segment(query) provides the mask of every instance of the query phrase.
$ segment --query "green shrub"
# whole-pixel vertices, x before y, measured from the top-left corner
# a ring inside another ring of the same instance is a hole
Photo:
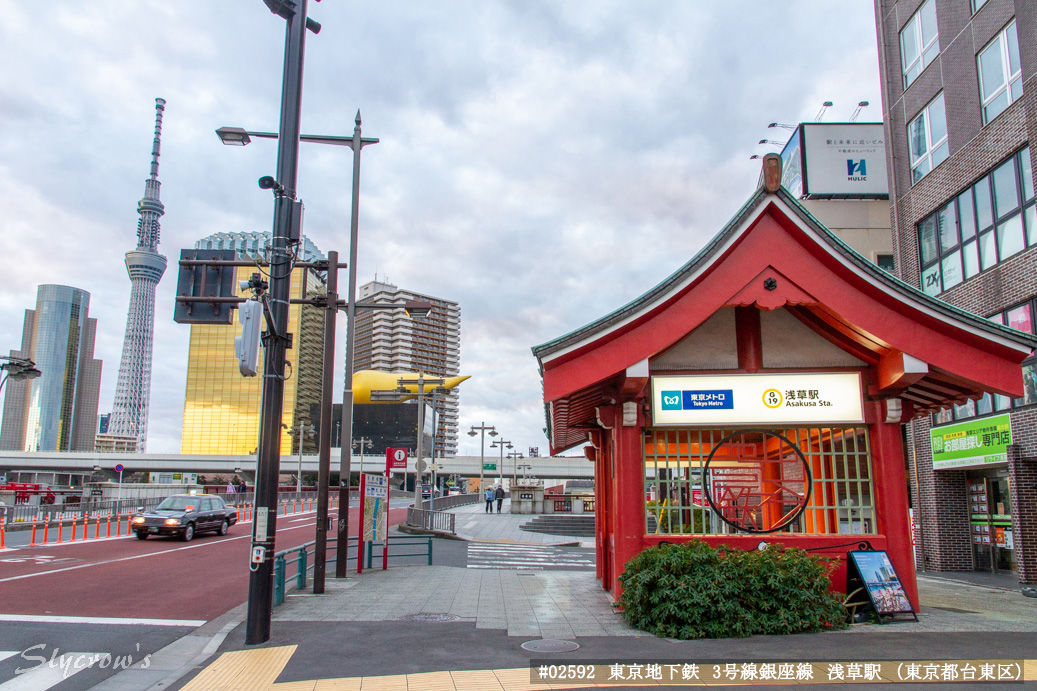
[[[630,625],[659,636],[682,639],[740,637],[820,631],[844,626],[845,612],[840,595],[829,591],[829,565],[825,560],[797,549],[738,550],[724,545],[714,548],[698,540],[682,544],[666,544],[646,549],[628,562],[624,572],[619,578],[623,591],[617,605]]]

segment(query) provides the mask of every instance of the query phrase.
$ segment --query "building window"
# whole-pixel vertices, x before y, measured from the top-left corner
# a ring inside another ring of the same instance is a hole
[[[1037,353],[1032,353],[1022,364],[1022,372],[1024,387],[1024,394],[1021,398],[1012,399],[1006,396],[986,394],[977,401],[968,401],[964,404],[940,411],[933,415],[933,424],[938,425],[1030,405],[1037,404]],[[1029,334],[1037,334],[1037,298],[1031,300],[990,316],[989,320]]]
[[[979,10],[986,2],[986,0],[972,0],[972,10],[973,14]]]
[[[935,296],[1015,255],[1028,247],[1037,245],[1037,215],[1035,211],[1033,179],[1029,148],[1013,156],[920,222],[918,230],[922,290],[930,295]]]
[[[761,439],[762,430],[747,431],[732,448],[744,449],[739,457],[726,457],[711,483],[703,481],[703,473],[711,452],[718,447],[732,430],[710,429],[646,429],[643,441],[645,481],[645,535],[695,535],[738,534],[737,530],[713,510],[704,492],[710,491],[716,505],[737,513],[755,528],[766,528],[770,520],[786,516],[797,497],[798,488],[807,483],[812,486],[801,514],[780,529],[779,533],[814,534],[867,534],[877,532],[867,427],[818,427],[766,430],[783,437],[801,451],[810,470],[808,476],[801,461],[790,454],[783,454]]]
[[[911,160],[912,184],[917,183],[935,167],[948,157],[948,140],[944,100],[942,92],[938,97],[928,104],[908,126],[908,136]]]
[[[888,254],[880,253],[875,255],[875,262],[878,267],[890,273],[895,273],[895,258],[893,254]]]
[[[983,111],[984,125],[995,118],[1011,104],[1021,97],[1023,90],[1016,24],[1014,20],[978,55],[978,70]]]
[[[939,48],[935,0],[927,0],[907,23],[900,35],[904,81],[906,89],[914,80],[935,58],[939,53]]]

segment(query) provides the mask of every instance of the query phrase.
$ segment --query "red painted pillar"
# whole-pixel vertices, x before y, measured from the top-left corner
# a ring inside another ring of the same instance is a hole
[[[622,591],[618,579],[628,561],[645,548],[644,534],[645,526],[644,472],[642,454],[643,416],[638,411],[636,425],[623,425],[622,404],[612,406],[614,423],[611,430],[615,467],[614,542],[614,563],[613,584],[610,590],[613,596],[618,598]]]
[[[908,488],[900,424],[889,424],[882,422],[885,418],[885,405],[880,401],[869,404],[877,407],[869,418],[876,421],[869,425],[871,439],[872,460],[878,531],[887,537],[887,552],[916,611],[920,609],[915,568],[910,536]]]
[[[735,307],[737,352],[739,369],[748,373],[756,373],[762,369],[762,335],[759,309],[754,305],[740,306]]]

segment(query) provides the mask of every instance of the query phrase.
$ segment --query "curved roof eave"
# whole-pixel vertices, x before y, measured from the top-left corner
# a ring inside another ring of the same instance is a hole
[[[774,195],[790,207],[803,223],[827,242],[830,247],[870,279],[921,308],[933,311],[969,330],[979,330],[995,338],[1009,341],[1018,350],[1037,348],[1037,337],[995,323],[930,296],[879,267],[858,253],[828,229],[782,187]],[[629,303],[591,323],[553,340],[532,348],[532,353],[538,359],[542,374],[545,360],[563,351],[569,351],[589,341],[592,336],[606,332],[618,324],[641,314],[708,263],[719,247],[723,246],[745,221],[772,194],[760,187],[747,201],[724,227],[689,261],[657,285]]]

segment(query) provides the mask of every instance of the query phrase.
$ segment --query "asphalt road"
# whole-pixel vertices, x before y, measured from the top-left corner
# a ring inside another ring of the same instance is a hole
[[[9,533],[7,548],[0,553],[0,689],[45,689],[59,683],[62,691],[89,688],[117,671],[115,662],[140,664],[151,653],[246,601],[248,592],[248,562],[251,522],[239,522],[223,537],[211,534],[202,535],[187,543],[171,538],[153,537],[143,541],[131,536],[69,541],[67,531],[62,543],[28,548],[29,533]],[[286,549],[315,539],[315,510],[277,517],[277,549]],[[391,510],[390,523],[397,523],[405,519],[405,508]],[[350,507],[350,529],[357,525],[357,508]],[[338,520],[337,511],[330,512],[333,520]],[[108,534],[104,524],[100,535]]]

